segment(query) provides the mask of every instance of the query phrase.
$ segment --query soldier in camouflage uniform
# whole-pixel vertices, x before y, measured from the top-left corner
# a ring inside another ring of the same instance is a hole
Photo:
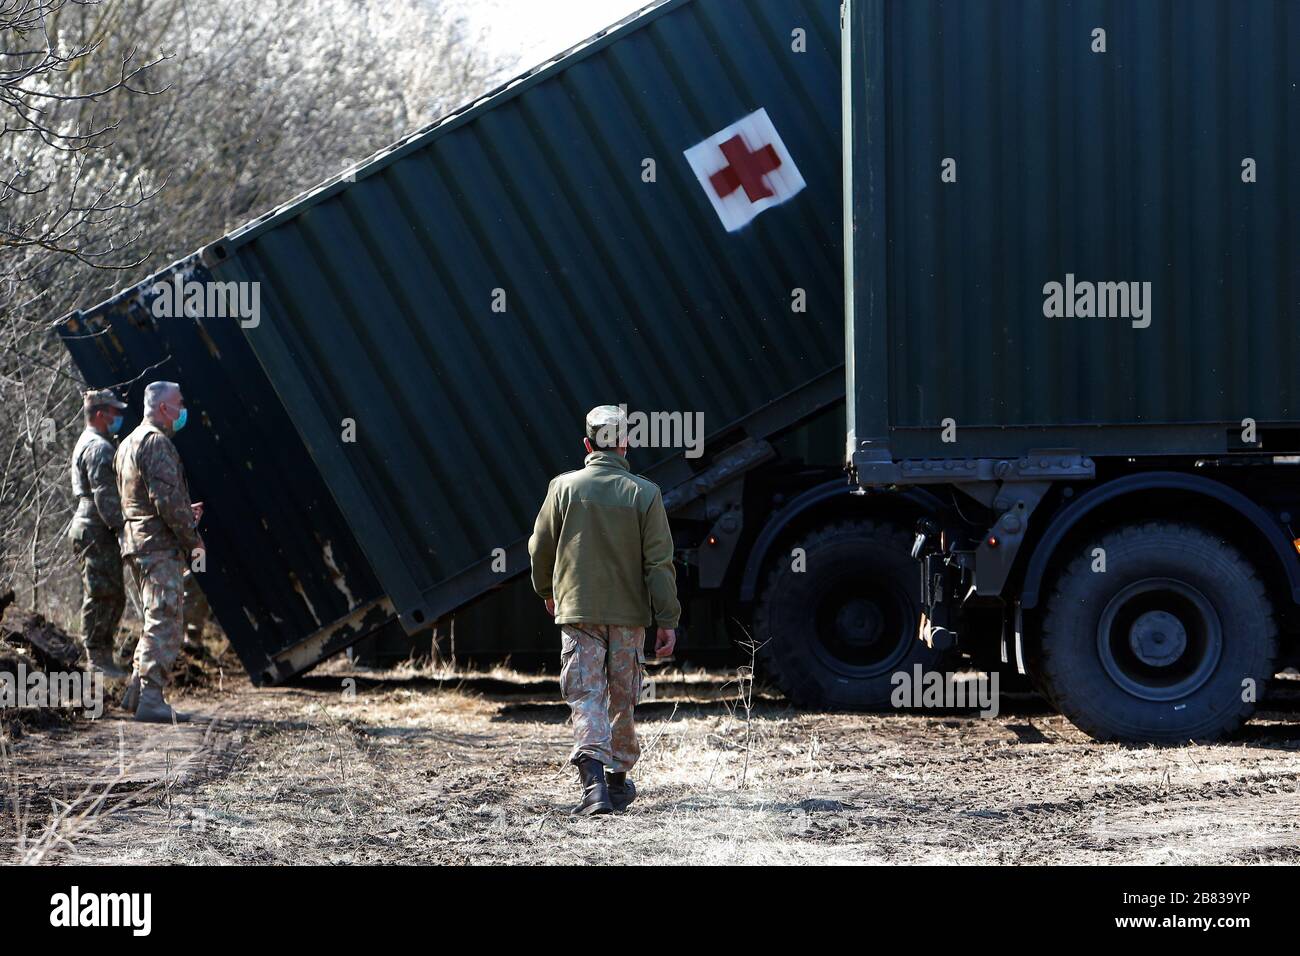
[[[137,721],[164,722],[187,719],[167,705],[163,696],[183,640],[183,574],[194,553],[204,547],[196,527],[203,511],[191,502],[180,458],[170,438],[186,424],[187,413],[178,384],[157,381],[146,387],[144,420],[122,443],[116,457],[118,484],[125,522],[122,534],[122,550],[140,590],[144,616],[143,634],[136,647],[132,679],[123,705],[134,706]]]
[[[82,581],[83,599],[81,611],[82,639],[88,666],[103,671],[109,678],[126,676],[114,661],[114,641],[125,604],[122,563],[118,541],[123,519],[113,462],[115,447],[110,436],[119,432],[123,419],[120,411],[127,407],[110,389],[86,391],[83,395],[84,429],[74,448],[71,464],[71,482],[77,501],[76,510],[69,529],[69,539],[77,559]]]
[[[657,627],[655,654],[661,658],[672,654],[680,609],[676,593],[672,535],[658,486],[629,470],[625,413],[619,406],[601,406],[588,413],[585,468],[552,479],[529,543],[534,588],[562,629],[561,690],[571,710],[575,743],[570,759],[581,775],[583,796],[574,813],[599,814],[626,809],[637,793],[627,775],[639,756],[633,713],[641,688],[645,628]]]

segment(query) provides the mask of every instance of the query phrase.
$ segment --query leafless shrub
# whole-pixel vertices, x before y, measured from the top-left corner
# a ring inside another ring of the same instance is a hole
[[[79,377],[52,329],[74,307],[91,304],[348,167],[487,89],[509,66],[491,59],[445,0],[224,0],[216,4],[179,0],[0,0],[0,588],[14,586],[22,602],[66,623],[79,591],[62,538],[72,511],[66,461],[80,428]]]

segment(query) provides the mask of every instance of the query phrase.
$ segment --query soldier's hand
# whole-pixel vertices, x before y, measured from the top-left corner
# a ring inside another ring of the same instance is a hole
[[[675,630],[671,628],[658,628],[656,633],[655,650],[656,657],[663,658],[671,656],[675,648]]]
[[[191,508],[194,518],[195,527],[197,526],[201,520],[204,512],[204,502],[196,502],[191,504]]]
[[[549,615],[553,617],[555,616],[555,603],[554,599],[545,599],[544,601],[546,609]]]

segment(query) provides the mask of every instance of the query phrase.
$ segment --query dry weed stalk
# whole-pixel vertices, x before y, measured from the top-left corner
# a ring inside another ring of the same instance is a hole
[[[737,644],[746,654],[746,660],[736,668],[736,678],[723,685],[724,689],[734,683],[737,689],[735,702],[724,701],[728,714],[728,723],[740,719],[744,728],[744,737],[740,747],[742,754],[742,765],[737,789],[744,789],[747,783],[753,744],[754,729],[752,720],[754,701],[756,661],[757,654],[762,646],[738,620],[737,624],[746,638]],[[731,749],[722,734],[714,735],[721,745],[710,776],[711,785],[724,749]]]
[[[128,762],[123,737],[119,732],[119,749],[115,759],[92,778],[72,801],[63,801],[50,797],[54,813],[36,837],[29,837],[30,811],[25,800],[20,800],[16,768],[4,740],[0,738],[0,769],[10,794],[9,802],[15,827],[14,862],[23,865],[40,865],[55,851],[61,848],[76,854],[75,840],[88,835],[96,824],[131,805],[137,805],[160,789],[171,815],[172,789],[176,777],[191,767],[209,749],[212,727],[210,723],[202,744],[173,766],[171,748],[162,748],[166,768],[164,777],[124,793],[115,793],[144,758],[158,752],[154,747],[139,750]]]

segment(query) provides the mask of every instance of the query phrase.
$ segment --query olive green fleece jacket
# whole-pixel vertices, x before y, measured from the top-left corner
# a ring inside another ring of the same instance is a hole
[[[583,468],[552,479],[529,542],[534,591],[544,599],[555,599],[555,622],[669,628],[676,628],[680,614],[673,561],[674,545],[660,490],[652,481],[631,473],[626,458],[611,451],[588,454]]]

